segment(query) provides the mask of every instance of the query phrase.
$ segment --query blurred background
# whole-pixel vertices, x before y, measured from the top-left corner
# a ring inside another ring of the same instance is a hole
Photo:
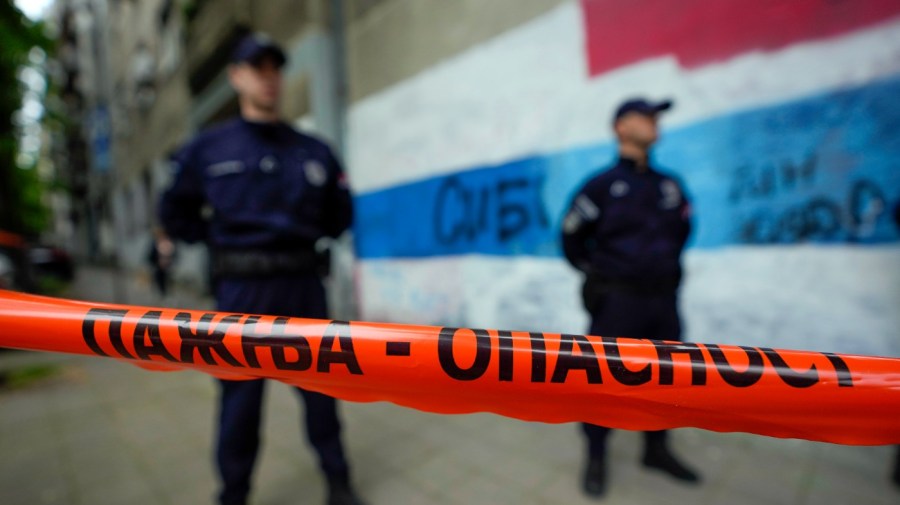
[[[232,43],[248,31],[267,31],[289,52],[283,112],[287,120],[330,141],[345,162],[358,214],[353,230],[336,248],[330,295],[336,317],[410,323],[583,333],[588,324],[579,299],[580,277],[563,261],[558,240],[563,211],[581,183],[616,157],[610,122],[616,105],[628,97],[673,98],[675,106],[664,118],[654,162],[683,181],[694,203],[694,232],[685,258],[686,278],[681,299],[688,340],[900,357],[900,237],[897,220],[900,179],[900,3],[895,0],[759,0],[755,2],[704,0],[266,0],[0,0],[0,287],[128,303],[151,303],[148,259],[157,198],[170,179],[168,156],[194,132],[237,113],[237,101],[224,76]],[[180,296],[167,302],[195,308],[207,303],[205,254],[201,247],[181,247],[175,273]],[[805,503],[811,494],[792,494],[787,503]],[[887,452],[876,463],[886,468]]]
[[[284,110],[286,119],[331,141],[345,160],[358,210],[353,236],[339,247],[331,303],[341,317],[468,326],[584,332],[588,320],[577,302],[578,277],[561,258],[558,240],[561,215],[575,189],[616,155],[609,122],[615,106],[627,97],[673,98],[676,106],[663,120],[663,137],[655,152],[656,164],[682,178],[693,199],[695,220],[683,297],[689,339],[891,355],[900,355],[900,257],[894,211],[900,199],[900,104],[900,4],[894,1],[768,0],[751,5],[693,0],[675,6],[663,1],[431,1],[387,0],[327,1],[30,0],[4,6],[4,124],[0,229],[44,248],[31,255],[45,262],[105,263],[128,275],[145,276],[155,203],[169,179],[168,156],[194,132],[237,113],[237,103],[224,75],[232,42],[248,31],[266,31],[289,49]],[[178,259],[176,279],[202,289],[205,282],[203,249],[187,247]],[[35,282],[20,271],[20,283]]]

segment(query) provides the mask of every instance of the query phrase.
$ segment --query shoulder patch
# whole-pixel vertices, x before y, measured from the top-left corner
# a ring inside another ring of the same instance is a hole
[[[314,159],[310,159],[305,161],[303,166],[305,177],[310,184],[317,187],[323,186],[327,181],[327,172],[324,166],[320,161]]]
[[[659,204],[660,208],[665,209],[671,209],[679,206],[682,201],[682,195],[677,183],[670,179],[664,179],[660,184],[660,191],[662,195],[662,198]]]
[[[590,198],[585,195],[580,195],[575,199],[574,207],[586,220],[596,220],[600,215],[600,210],[594,202]]]

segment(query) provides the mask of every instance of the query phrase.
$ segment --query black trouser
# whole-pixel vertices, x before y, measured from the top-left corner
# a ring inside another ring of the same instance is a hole
[[[220,495],[221,504],[243,503],[249,494],[252,473],[260,444],[261,411],[265,384],[265,380],[237,381],[220,380],[220,409],[216,459],[223,485]],[[341,429],[334,398],[318,393],[296,388],[297,393],[303,398],[305,405],[306,437],[316,452],[323,472],[330,477],[346,479],[348,470],[340,438]]]
[[[168,294],[169,275],[168,269],[157,267],[153,269],[153,278],[157,288],[160,294],[164,296]]]
[[[223,486],[219,496],[221,504],[243,503],[249,493],[252,473],[260,443],[259,433],[264,389],[264,380],[247,381],[220,381],[221,389],[216,459]],[[320,279],[314,274],[298,274],[249,278],[245,276],[231,278],[222,276],[216,280],[215,288],[219,311],[305,317],[323,319],[327,317],[325,293]],[[317,453],[322,471],[330,478],[347,479],[349,471],[340,438],[340,426],[335,399],[325,395],[296,388],[305,403],[306,436]]]
[[[591,325],[588,333],[595,336],[640,338],[659,340],[681,340],[681,327],[677,305],[677,291],[669,290],[659,293],[632,291],[610,288],[595,297],[591,304]],[[591,458],[603,458],[606,453],[606,442],[611,429],[606,427],[583,423],[583,430],[588,440],[588,453]],[[666,439],[666,431],[645,432],[646,450],[662,446]]]

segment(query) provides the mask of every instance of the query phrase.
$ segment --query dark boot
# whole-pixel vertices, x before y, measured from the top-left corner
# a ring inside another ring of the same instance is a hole
[[[349,482],[349,479],[345,477],[328,477],[328,490],[327,505],[365,505],[363,501],[357,496]]]
[[[583,488],[584,492],[590,497],[595,498],[600,498],[605,495],[607,484],[607,470],[605,460],[600,458],[590,458],[587,463],[584,473]]]
[[[896,460],[893,473],[892,479],[894,483],[897,487],[900,487],[900,445],[896,447],[897,451]]]
[[[688,483],[699,483],[701,479],[699,475],[681,463],[671,452],[665,444],[653,444],[646,449],[643,461],[644,466],[662,471],[668,474],[675,479]]]

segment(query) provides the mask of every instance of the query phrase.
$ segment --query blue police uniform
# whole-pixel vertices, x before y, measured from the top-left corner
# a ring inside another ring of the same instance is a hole
[[[327,318],[325,291],[318,271],[314,243],[322,237],[338,237],[352,222],[351,197],[339,163],[325,144],[282,123],[256,123],[238,118],[200,134],[172,157],[176,169],[174,184],[162,195],[158,217],[169,235],[189,242],[202,241],[208,243],[213,268],[215,297],[219,311],[317,318]],[[259,431],[264,381],[222,381],[216,461],[224,484],[220,497],[222,503],[244,503],[249,492],[251,475],[259,445]],[[305,402],[307,438],[318,454],[321,468],[329,479],[348,480],[348,466],[340,440],[340,427],[334,398],[297,388]]]
[[[680,257],[690,232],[690,207],[681,185],[674,179],[648,166],[641,167],[634,159],[620,158],[612,167],[588,181],[575,196],[563,223],[562,243],[565,256],[573,266],[585,273],[583,292],[584,304],[591,317],[590,335],[619,336],[663,340],[681,340],[681,326],[677,309],[677,291],[682,275]],[[609,428],[588,424],[582,424],[589,443],[588,448],[590,460],[603,461]],[[664,447],[665,431],[646,433],[648,450]]]
[[[648,166],[640,170],[636,161],[621,157],[615,165],[587,182],[575,196],[571,207],[564,220],[562,242],[565,255],[569,262],[581,271],[612,281],[650,288],[664,284],[674,291],[681,276],[681,254],[690,232],[689,205],[681,185],[674,179]]]

